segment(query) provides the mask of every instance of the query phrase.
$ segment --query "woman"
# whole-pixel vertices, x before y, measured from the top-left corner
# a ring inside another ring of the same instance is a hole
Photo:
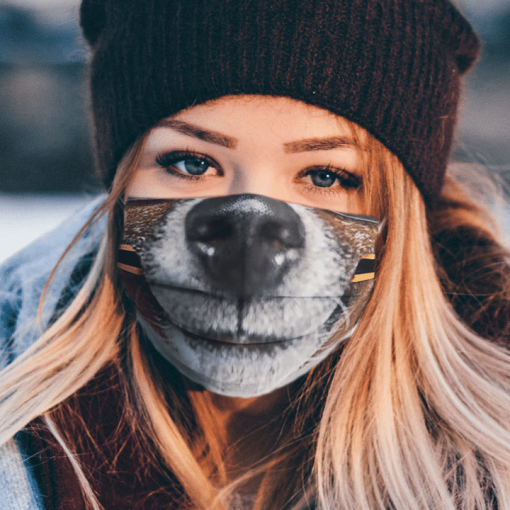
[[[81,230],[82,216],[5,267],[2,312],[5,359],[1,380],[2,499],[12,508],[134,508],[501,509],[510,507],[510,357],[507,350],[510,278],[508,259],[488,214],[446,170],[462,77],[478,54],[478,41],[467,22],[448,1],[366,0],[269,1],[83,0],[81,24],[92,49],[91,85],[98,167],[110,192]],[[79,230],[40,294],[52,260]],[[40,300],[38,332],[34,330],[34,303]]]

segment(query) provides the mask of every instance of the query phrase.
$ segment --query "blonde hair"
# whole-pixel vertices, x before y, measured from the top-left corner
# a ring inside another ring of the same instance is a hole
[[[438,262],[431,239],[431,234],[464,228],[498,247],[497,236],[486,219],[490,217],[464,193],[463,188],[449,177],[436,212],[427,214],[421,195],[397,158],[359,127],[349,123],[365,153],[367,169],[362,190],[368,213],[386,220],[378,251],[378,274],[373,295],[355,333],[331,356],[310,373],[294,395],[276,453],[238,480],[229,484],[223,461],[223,435],[206,394],[182,388],[168,388],[159,377],[153,353],[144,346],[133,314],[124,307],[115,272],[115,250],[118,242],[120,213],[118,202],[137,164],[144,142],[140,139],[121,162],[109,199],[91,221],[108,211],[109,225],[90,272],[78,294],[32,346],[0,374],[0,445],[40,415],[72,462],[90,508],[101,508],[64,432],[56,423],[54,409],[65,411],[66,401],[106,366],[118,364],[123,355],[128,379],[124,389],[130,425],[174,474],[191,506],[200,509],[227,509],[230,496],[248,477],[263,476],[254,509],[306,508],[309,501],[314,501],[319,509],[371,510],[482,509],[510,509],[510,353],[474,333],[457,315],[445,295],[450,281]],[[508,300],[508,260],[496,271],[494,254],[485,256],[488,270],[496,273],[500,288],[491,290],[491,295]],[[508,256],[502,248],[498,258]]]

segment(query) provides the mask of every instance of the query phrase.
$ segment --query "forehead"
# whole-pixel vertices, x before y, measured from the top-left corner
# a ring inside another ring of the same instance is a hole
[[[180,120],[201,126],[205,129],[215,130],[237,137],[247,136],[286,140],[336,135],[352,136],[352,130],[348,121],[324,109],[296,100],[284,97],[279,97],[251,95],[228,96],[186,109],[173,116],[172,119]]]

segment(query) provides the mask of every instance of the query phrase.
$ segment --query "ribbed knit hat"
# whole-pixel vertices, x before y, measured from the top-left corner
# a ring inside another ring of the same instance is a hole
[[[258,94],[289,97],[329,110],[361,125],[398,156],[430,205],[440,191],[452,142],[462,76],[477,58],[479,42],[470,25],[448,0],[83,0],[81,7],[81,25],[93,52],[90,79],[98,166],[106,184],[110,185],[121,157],[135,140],[160,120],[190,106],[231,94]]]

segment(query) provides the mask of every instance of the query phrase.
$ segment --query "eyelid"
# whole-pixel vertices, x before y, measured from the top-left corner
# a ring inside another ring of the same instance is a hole
[[[297,176],[299,178],[305,177],[309,172],[316,171],[328,171],[346,179],[353,179],[357,184],[352,187],[358,188],[362,185],[363,181],[362,177],[350,172],[343,168],[330,164],[326,165],[316,165],[308,167],[299,172]]]
[[[189,149],[183,150],[169,150],[158,153],[155,159],[156,163],[161,167],[165,169],[173,168],[175,164],[188,158],[196,158],[206,161],[210,166],[216,170],[218,176],[224,176],[223,168],[211,157],[205,154]],[[296,175],[295,180],[301,179],[307,176],[310,172],[317,171],[324,171],[333,173],[339,177],[338,184],[345,189],[350,189],[354,190],[359,189],[363,182],[362,177],[348,171],[344,168],[336,166],[332,164],[322,165],[318,164],[307,167],[300,171]],[[194,180],[207,177],[207,175],[188,175],[177,169],[173,170],[167,170],[181,177]],[[352,180],[353,182],[348,184],[340,182],[342,178],[346,180]]]
[[[212,158],[208,155],[191,150],[186,149],[184,150],[175,150],[163,151],[157,154],[155,160],[158,165],[164,168],[167,168],[178,162],[188,158],[194,158],[201,159],[205,161],[218,171],[219,175],[224,175],[220,165]]]

